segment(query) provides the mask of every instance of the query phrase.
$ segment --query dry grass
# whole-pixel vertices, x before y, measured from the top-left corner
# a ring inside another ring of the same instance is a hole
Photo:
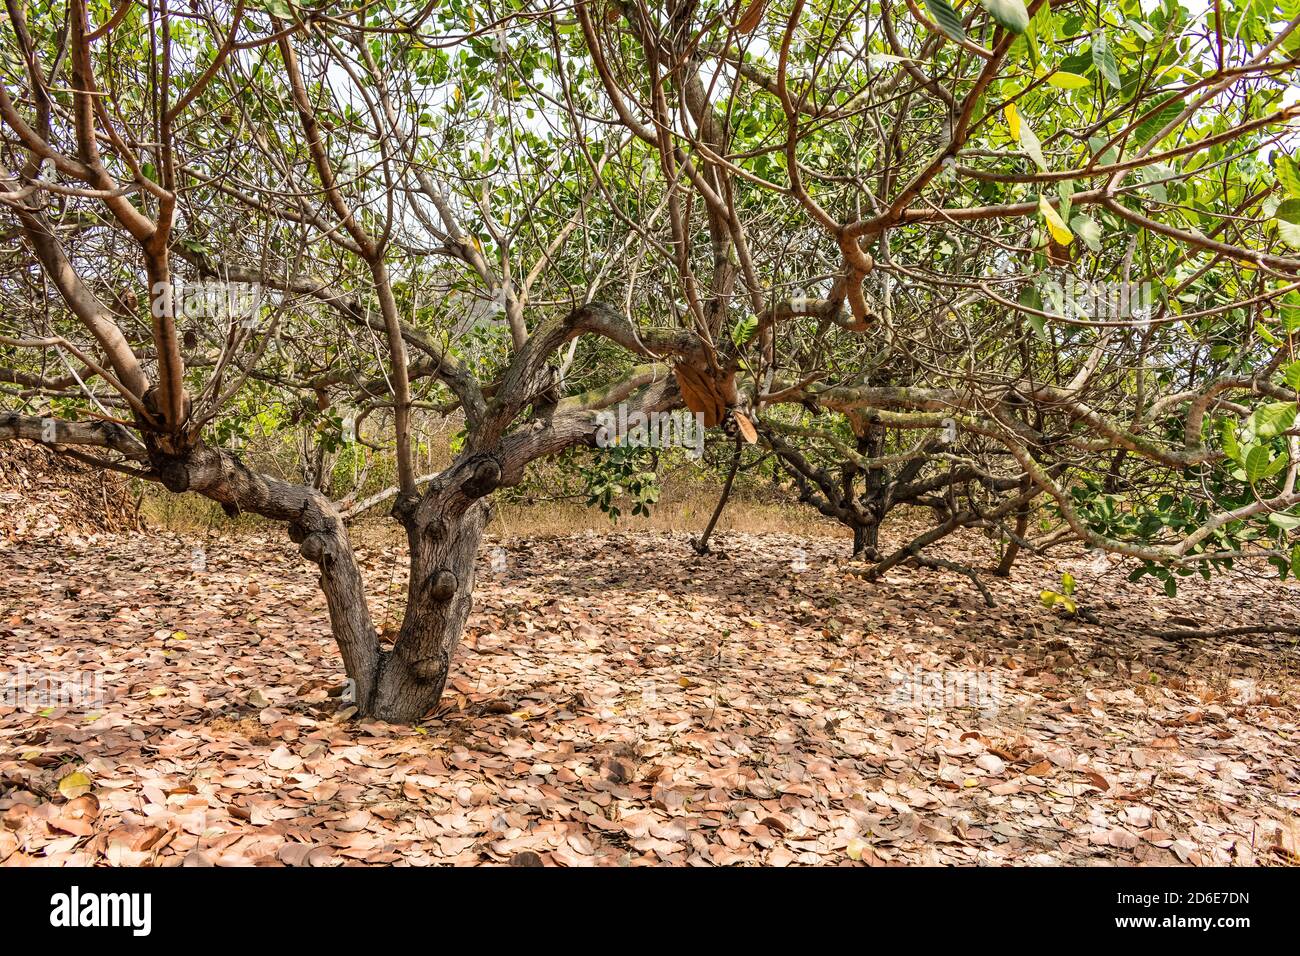
[[[663,531],[701,534],[717,502],[717,490],[694,483],[676,488],[668,487],[648,518],[622,514],[616,524],[600,510],[575,501],[525,503],[499,502],[488,534],[505,542],[517,538],[549,538],[586,531],[621,531],[632,532]],[[775,532],[813,537],[850,537],[847,529],[796,503],[783,503],[733,499],[726,507],[714,533],[720,536],[731,530],[755,533]],[[154,494],[146,495],[140,510],[147,527],[176,533],[239,534],[267,525],[255,515],[229,519],[214,502],[191,495]],[[368,538],[393,526],[379,509],[359,522],[357,537]]]
[[[621,516],[616,525],[601,511],[576,502],[564,502],[530,505],[507,503],[498,506],[489,532],[506,540],[517,537],[553,537],[584,531],[668,531],[701,534],[717,502],[716,493],[694,489],[677,494],[666,494],[647,517]],[[775,532],[821,537],[846,537],[850,534],[843,526],[820,517],[804,505],[742,501],[730,501],[718,522],[715,534],[723,534],[730,530],[756,533]]]

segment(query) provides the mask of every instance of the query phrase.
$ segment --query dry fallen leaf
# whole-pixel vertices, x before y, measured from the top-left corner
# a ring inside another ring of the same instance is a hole
[[[311,570],[293,545],[274,536],[207,541],[208,572],[188,574],[189,539],[150,535],[107,540],[88,557],[72,559],[60,544],[1,550],[0,602],[25,609],[23,594],[46,594],[38,615],[20,611],[17,636],[52,669],[63,654],[102,669],[109,686],[127,690],[86,713],[0,713],[5,791],[0,808],[0,862],[58,863],[77,855],[96,865],[579,865],[1047,864],[1064,861],[1224,865],[1288,859],[1276,782],[1297,776],[1297,755],[1281,736],[1296,721],[1295,694],[1284,685],[1225,691],[1220,658],[1196,642],[1143,644],[1143,669],[1164,675],[1159,685],[1099,666],[1110,630],[1062,618],[1026,635],[1026,617],[1040,622],[1036,592],[1054,580],[990,581],[1000,608],[989,609],[963,579],[904,568],[869,586],[844,570],[843,539],[726,531],[725,579],[713,580],[682,534],[617,532],[510,543],[510,576],[483,575],[444,707],[414,728],[360,720],[340,695],[343,673]],[[1143,591],[1110,575],[1081,585],[1111,627],[1142,621]],[[1286,602],[1217,577],[1196,601],[1253,616],[1290,614]],[[1236,667],[1276,674],[1286,644],[1234,645]],[[966,671],[997,680],[998,706],[984,714],[969,701],[970,686],[943,682]],[[772,557],[798,549],[828,574],[774,575]],[[1178,746],[1149,744],[1153,719],[1203,714],[1177,723]],[[368,577],[381,582],[393,557],[387,546],[362,554]],[[949,554],[977,564],[984,540],[973,536]],[[84,773],[87,789],[70,798],[55,784]],[[966,695],[956,707],[932,697],[955,687]],[[1089,668],[1060,663],[1058,640]],[[1015,655],[988,650],[1013,641]]]

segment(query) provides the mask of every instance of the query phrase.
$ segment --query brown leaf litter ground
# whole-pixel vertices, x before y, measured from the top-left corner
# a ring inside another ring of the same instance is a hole
[[[1295,861],[1299,834],[1297,637],[1163,640],[1150,631],[1299,620],[1296,587],[1242,575],[1188,583],[1173,601],[1125,580],[1126,569],[1095,558],[1024,559],[1010,582],[987,578],[999,606],[988,610],[967,580],[947,572],[900,568],[875,585],[850,575],[843,540],[726,533],[727,557],[696,558],[682,534],[590,534],[506,542],[483,549],[477,605],[441,709],[416,727],[350,721],[336,696],[343,677],[311,569],[280,536],[223,539],[155,534],[0,542],[0,670],[9,672],[10,698],[0,706],[0,864],[18,865],[662,864],[1283,864]],[[51,676],[102,700],[34,711],[13,690]],[[1068,569],[1078,580],[1078,599],[1100,624],[1066,618],[1038,600]],[[399,562],[379,548],[362,553],[372,591],[399,594]],[[987,565],[979,538],[946,549],[945,556]]]

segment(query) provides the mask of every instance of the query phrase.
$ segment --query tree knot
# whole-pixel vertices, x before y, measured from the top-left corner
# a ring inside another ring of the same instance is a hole
[[[497,488],[502,478],[502,470],[500,462],[491,453],[484,453],[479,459],[470,463],[470,475],[462,485],[464,495],[471,500],[482,498]]]
[[[443,602],[450,600],[457,590],[458,582],[456,575],[451,571],[444,568],[433,573],[428,580],[430,596],[433,600]]]

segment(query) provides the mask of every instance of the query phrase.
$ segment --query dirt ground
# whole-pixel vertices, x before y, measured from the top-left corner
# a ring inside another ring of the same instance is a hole
[[[356,722],[337,696],[343,676],[310,568],[283,537],[152,533],[0,542],[0,669],[10,675],[0,712],[0,864],[151,865],[542,864],[546,865],[1295,864],[1300,840],[1299,654],[1296,636],[1158,637],[1155,632],[1300,621],[1300,588],[1246,575],[1187,581],[1175,600],[1125,580],[1129,568],[1084,555],[1024,560],[1009,581],[985,577],[998,606],[989,609],[967,580],[950,572],[899,568],[874,585],[852,575],[843,540],[729,532],[717,537],[727,556],[696,558],[682,534],[636,532],[503,541],[482,550],[477,606],[440,710],[416,727]],[[401,594],[400,561],[376,547],[362,554],[378,623],[394,623],[383,597]],[[1040,591],[1057,587],[1068,570],[1091,623],[1042,606]],[[30,691],[49,676],[82,692],[70,705],[32,709]],[[987,567],[984,542],[971,537],[941,553]]]

